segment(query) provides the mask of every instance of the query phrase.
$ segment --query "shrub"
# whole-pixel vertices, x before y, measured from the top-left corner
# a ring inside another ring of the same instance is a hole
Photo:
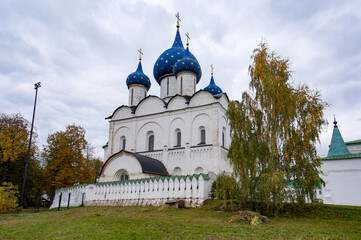
[[[17,197],[19,193],[17,186],[15,186],[11,183],[7,183],[5,181],[1,187],[0,185],[0,213],[4,213],[17,210],[19,209],[18,201],[18,197]]]
[[[239,184],[235,178],[224,173],[218,176],[215,182],[216,182],[216,197],[221,200],[231,200],[231,201],[240,199],[239,198]]]

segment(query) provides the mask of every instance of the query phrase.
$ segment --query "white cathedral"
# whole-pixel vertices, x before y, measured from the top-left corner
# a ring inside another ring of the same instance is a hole
[[[59,206],[102,205],[115,205],[119,206],[140,205],[146,206],[151,205],[158,206],[170,201],[180,199],[184,200],[187,206],[199,206],[209,197],[211,186],[217,175],[223,172],[231,173],[232,169],[227,160],[228,148],[230,144],[230,129],[225,116],[229,101],[228,96],[215,84],[212,65],[212,71],[209,85],[202,90],[197,90],[197,85],[201,79],[202,75],[201,67],[196,58],[189,49],[189,41],[184,49],[179,28],[179,14],[178,18],[176,34],[172,47],[164,51],[155,62],[153,73],[155,80],[160,86],[160,96],[146,95],[151,86],[150,78],[142,71],[141,52],[137,69],[127,77],[126,81],[129,91],[129,97],[128,106],[123,105],[118,108],[108,117],[109,123],[109,140],[103,148],[105,161],[97,183],[71,187],[56,190],[55,197],[51,209]]]
[[[175,39],[172,47],[163,52],[155,62],[153,73],[155,80],[160,86],[160,97],[146,94],[151,86],[150,78],[142,71],[141,50],[138,68],[127,77],[126,81],[129,91],[129,97],[128,106],[123,105],[116,109],[109,118],[109,141],[104,147],[104,158],[105,162],[98,182],[128,180],[159,176],[180,175],[207,174],[213,179],[220,173],[224,171],[230,172],[230,168],[226,161],[230,139],[230,130],[225,118],[225,114],[229,100],[226,94],[215,83],[212,70],[209,85],[202,90],[197,91],[197,85],[201,79],[202,74],[201,67],[196,58],[189,49],[189,42],[184,49],[178,23]]]

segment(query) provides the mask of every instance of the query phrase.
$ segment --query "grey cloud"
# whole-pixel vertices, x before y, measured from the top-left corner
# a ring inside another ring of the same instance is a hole
[[[271,49],[290,59],[295,73],[292,81],[297,83],[304,82],[320,90],[326,101],[332,102],[332,107],[326,111],[327,117],[332,117],[334,112],[343,117],[339,120],[344,136],[361,138],[354,133],[361,125],[358,113],[360,99],[361,51],[359,43],[361,39],[361,25],[358,1],[298,1],[291,4],[287,1],[200,1],[176,1],[172,2],[144,1],[4,1],[0,2],[0,14],[2,18],[0,25],[0,100],[1,112],[11,113],[21,112],[30,120],[34,96],[33,83],[40,81],[44,84],[39,91],[39,100],[35,124],[38,128],[40,146],[45,143],[47,134],[63,129],[68,124],[76,123],[86,127],[88,140],[96,147],[97,155],[102,156],[101,146],[107,141],[108,133],[106,118],[121,104],[127,104],[128,92],[125,82],[126,76],[135,70],[138,62],[137,48],[143,48],[143,70],[151,78],[152,84],[149,94],[159,95],[159,86],[153,78],[153,66],[158,56],[172,44],[175,33],[175,12],[180,11],[182,20],[180,30],[185,44],[184,33],[189,32],[191,36],[190,48],[200,62],[203,72],[203,76],[197,88],[203,88],[208,85],[210,78],[210,64],[214,63],[216,83],[229,95],[230,99],[239,99],[242,92],[248,89],[249,76],[247,71],[251,53],[263,36],[268,40]],[[327,152],[330,136],[330,131],[321,134],[322,145],[319,149],[321,153]]]

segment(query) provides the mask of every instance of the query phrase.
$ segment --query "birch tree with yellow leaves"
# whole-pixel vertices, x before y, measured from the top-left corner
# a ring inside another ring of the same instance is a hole
[[[262,41],[254,51],[251,58],[253,62],[249,67],[249,72],[251,79],[249,86],[249,91],[243,92],[241,102],[235,101],[230,102],[226,113],[231,129],[231,135],[232,139],[228,155],[236,177],[240,182],[240,201],[256,200],[279,207],[286,201],[302,203],[308,199],[312,201],[315,196],[314,187],[324,183],[320,177],[321,159],[317,156],[316,147],[321,132],[327,125],[323,111],[329,105],[321,99],[319,91],[315,91],[305,84],[294,85],[291,81],[292,73],[289,60],[280,56],[274,52],[270,52],[266,42]]]

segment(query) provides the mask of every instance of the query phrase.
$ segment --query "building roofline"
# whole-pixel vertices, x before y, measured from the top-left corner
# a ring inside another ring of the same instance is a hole
[[[335,155],[327,157],[322,158],[322,160],[338,160],[349,159],[353,159],[360,158],[361,160],[361,154],[346,154],[344,155]]]
[[[361,139],[352,141],[345,142],[346,145],[348,145],[361,144]]]

